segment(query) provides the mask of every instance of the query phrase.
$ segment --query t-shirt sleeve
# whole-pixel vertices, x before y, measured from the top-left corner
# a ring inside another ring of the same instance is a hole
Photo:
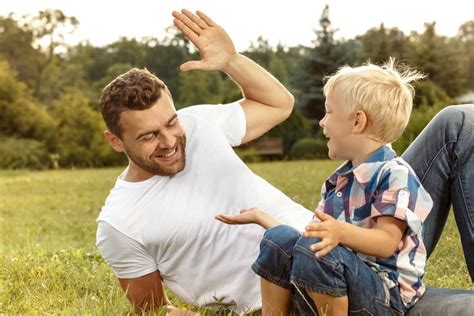
[[[223,133],[231,146],[237,146],[241,144],[241,142],[245,135],[246,131],[246,119],[244,111],[240,103],[238,102],[235,102],[227,104],[212,105],[208,104],[191,106],[180,110],[179,112],[196,116],[210,124],[217,126]]]
[[[153,272],[159,269],[155,261],[144,248],[142,244],[120,232],[107,222],[99,221],[98,226],[96,240],[96,244],[101,254],[104,259],[112,269],[118,278],[122,278],[126,279],[139,277]]]
[[[373,219],[379,216],[392,216],[405,222],[408,228],[407,235],[414,235],[419,234],[423,223],[432,206],[432,201],[430,196],[424,189],[415,174],[411,172],[407,166],[401,165],[395,165],[384,171],[380,178],[377,188],[376,196],[371,208],[371,215]]]

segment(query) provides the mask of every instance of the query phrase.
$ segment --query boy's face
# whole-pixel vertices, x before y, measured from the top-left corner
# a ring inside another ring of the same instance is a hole
[[[337,84],[326,98],[325,107],[326,113],[322,120],[318,123],[323,129],[324,134],[328,140],[327,144],[329,157],[333,159],[352,160],[353,154],[357,146],[357,142],[352,131],[354,124],[355,118],[354,114],[349,112],[345,97],[340,88]]]

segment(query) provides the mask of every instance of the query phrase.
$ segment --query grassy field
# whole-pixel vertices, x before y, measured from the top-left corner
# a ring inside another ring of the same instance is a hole
[[[121,169],[94,169],[33,172],[23,171],[0,171],[0,238],[1,243],[0,274],[0,314],[105,314],[109,315],[133,313],[112,272],[101,258],[95,246],[96,217],[104,200]],[[249,167],[297,201],[311,210],[317,202],[322,181],[338,164],[330,161],[310,161],[306,162],[281,162],[253,164]],[[468,275],[453,218],[450,216],[448,224],[437,248],[429,262],[425,279],[426,283],[432,286],[446,287],[473,288]],[[169,293],[173,303],[179,306],[185,305]]]

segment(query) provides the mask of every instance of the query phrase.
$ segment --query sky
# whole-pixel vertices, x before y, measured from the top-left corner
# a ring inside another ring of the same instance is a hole
[[[151,37],[162,38],[165,33],[164,29],[172,24],[171,11],[184,8],[203,11],[226,30],[233,40],[238,51],[244,51],[260,35],[269,40],[270,44],[274,46],[280,42],[287,46],[305,45],[310,47],[315,36],[313,30],[318,27],[318,21],[325,4],[329,5],[331,23],[333,28],[337,28],[336,38],[351,38],[363,34],[372,27],[378,27],[382,22],[387,27],[397,27],[407,34],[412,30],[420,32],[424,31],[424,23],[436,21],[436,32],[441,35],[455,36],[461,24],[469,20],[474,20],[474,2],[467,0],[438,1],[434,0],[328,0],[324,1],[312,0],[240,0],[236,1],[214,0],[127,0],[84,0],[80,1],[64,0],[0,0],[0,16],[7,16],[11,11],[17,15],[30,14],[49,8],[62,10],[67,16],[75,16],[79,21],[79,26],[75,33],[65,38],[71,44],[75,44],[82,40],[87,40],[98,47],[117,41],[121,36],[138,38]]]

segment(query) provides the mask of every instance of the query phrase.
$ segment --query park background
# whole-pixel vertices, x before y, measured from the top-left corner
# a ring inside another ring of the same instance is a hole
[[[86,39],[73,44],[67,39],[80,29],[80,19],[59,9],[45,9],[25,14],[0,12],[0,170],[0,236],[1,240],[0,277],[0,314],[61,313],[84,314],[120,314],[132,312],[112,273],[95,248],[95,219],[105,198],[126,161],[122,155],[113,152],[102,136],[105,127],[97,107],[100,90],[116,76],[133,67],[147,68],[167,83],[178,109],[194,104],[231,102],[240,98],[240,91],[223,73],[201,71],[182,73],[177,69],[182,62],[199,57],[192,46],[171,24],[159,36],[121,37],[107,44],[94,44]],[[286,85],[296,97],[295,109],[289,119],[249,146],[235,149],[252,169],[308,209],[313,209],[317,202],[321,183],[340,162],[327,161],[325,141],[316,125],[324,113],[323,78],[345,64],[359,65],[367,61],[380,63],[392,57],[427,74],[428,78],[417,84],[413,113],[407,130],[393,146],[398,153],[402,152],[436,113],[449,104],[474,102],[474,20],[459,21],[457,33],[448,36],[437,33],[437,21],[423,21],[421,30],[408,31],[380,23],[354,36],[341,37],[336,34],[343,31],[331,21],[331,7],[322,6],[320,12],[313,12],[314,20],[311,43],[292,45],[272,41],[256,33],[249,46],[239,51],[256,61]],[[451,216],[440,243],[429,262],[425,281],[432,286],[473,288],[464,261],[453,219]],[[269,140],[277,140],[278,150],[267,156],[261,146]],[[96,25],[97,32],[105,32],[114,25]],[[170,294],[175,304],[184,305]],[[219,23],[219,16],[211,16]]]

